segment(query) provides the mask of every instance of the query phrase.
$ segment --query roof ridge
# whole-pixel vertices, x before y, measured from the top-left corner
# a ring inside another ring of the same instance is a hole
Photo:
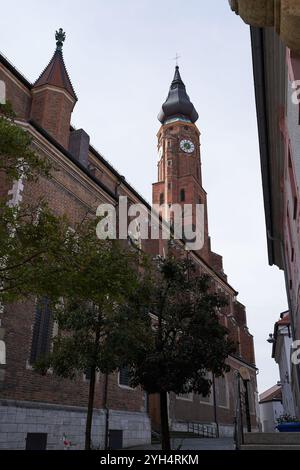
[[[12,62],[0,51],[0,62],[4,63],[4,64],[10,71],[18,76],[18,77],[22,82],[25,85],[29,88],[32,88],[33,84]]]

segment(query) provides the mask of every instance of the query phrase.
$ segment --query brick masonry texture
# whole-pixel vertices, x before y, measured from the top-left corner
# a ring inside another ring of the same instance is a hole
[[[36,90],[20,80],[14,72],[0,61],[0,80],[5,80],[8,99],[12,104],[19,121],[32,135],[34,148],[42,158],[49,159],[54,167],[50,181],[40,177],[37,182],[25,183],[22,195],[23,202],[35,202],[43,198],[56,214],[68,216],[71,224],[79,222],[88,215],[94,215],[98,204],[105,202],[116,203],[116,195],[126,195],[132,203],[141,202],[141,198],[91,147],[88,152],[86,168],[82,168],[65,153],[69,149],[70,119],[74,102],[60,90],[53,87],[43,86]],[[46,432],[48,436],[48,449],[62,448],[62,436],[63,432],[80,449],[83,445],[85,420],[89,383],[80,375],[73,381],[58,378],[50,373],[41,377],[28,366],[31,346],[35,304],[35,299],[22,303],[6,306],[4,314],[0,313],[8,361],[0,370],[0,448],[25,448],[26,432]],[[211,251],[208,229],[207,200],[202,184],[199,133],[194,124],[163,125],[158,134],[159,145],[164,147],[164,155],[158,166],[158,180],[153,186],[153,203],[159,203],[160,193],[165,191],[166,185],[170,183],[167,203],[178,202],[181,188],[185,190],[186,203],[202,203],[205,207],[205,241],[203,249],[190,255],[195,262],[199,273],[208,273],[213,279],[213,289],[227,296],[229,303],[220,313],[220,322],[229,329],[230,336],[237,344],[237,359],[229,358],[229,362],[235,370],[243,365],[249,369],[253,384],[252,397],[255,402],[256,384],[253,338],[247,328],[245,307],[237,301],[234,289],[228,284],[221,256]],[[147,413],[148,404],[142,389],[121,388],[118,383],[118,374],[110,374],[108,382],[108,400],[107,405],[110,410],[110,429],[123,429],[125,446],[149,443],[151,434],[150,419],[153,429],[159,428],[157,396],[149,396],[149,417]],[[180,400],[170,393],[170,419],[174,426],[187,421],[212,423],[214,419],[212,404],[200,403],[199,396],[193,396],[193,401]],[[104,378],[100,373],[96,385],[93,436],[94,446],[103,446],[104,432]],[[217,405],[219,423],[226,429],[232,428],[235,405],[234,376],[229,374],[226,381],[228,398],[228,408]],[[143,249],[151,255],[163,254],[167,246],[166,241],[151,240],[142,242]],[[195,141],[196,155],[189,157],[177,152],[181,138],[187,138]],[[10,189],[0,174],[0,196],[6,196]],[[48,133],[42,132],[31,122],[30,117]],[[255,426],[255,412],[252,417]]]

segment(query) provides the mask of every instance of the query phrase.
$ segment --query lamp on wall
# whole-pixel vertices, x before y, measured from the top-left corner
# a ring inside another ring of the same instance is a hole
[[[272,333],[270,333],[268,338],[267,341],[268,343],[273,344],[275,341],[275,339]]]

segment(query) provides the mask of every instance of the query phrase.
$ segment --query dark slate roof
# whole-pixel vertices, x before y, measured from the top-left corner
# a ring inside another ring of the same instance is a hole
[[[178,65],[176,66],[173,80],[171,84],[168,96],[158,116],[158,120],[163,124],[168,120],[177,118],[181,118],[186,119],[192,122],[192,123],[196,122],[199,116],[193,105],[190,100],[189,96],[187,95],[185,86],[181,78]]]
[[[56,49],[52,58],[49,63],[40,76],[34,84],[34,88],[44,85],[51,85],[65,89],[77,102],[77,97],[73,87],[64,63],[63,57],[62,50]]]

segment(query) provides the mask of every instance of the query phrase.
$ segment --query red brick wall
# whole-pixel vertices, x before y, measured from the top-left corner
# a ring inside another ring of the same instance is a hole
[[[31,94],[29,90],[21,83],[16,81],[8,70],[5,69],[5,74],[4,71],[4,66],[0,63],[0,80],[4,80],[6,87],[6,100],[11,102],[14,110],[18,117],[24,119],[28,119],[30,114],[31,98]]]
[[[41,89],[36,89],[33,93],[31,112],[31,118],[37,122],[42,127],[64,147],[68,149],[70,130],[71,115],[74,104],[74,101],[70,101],[61,91],[42,87]]]

